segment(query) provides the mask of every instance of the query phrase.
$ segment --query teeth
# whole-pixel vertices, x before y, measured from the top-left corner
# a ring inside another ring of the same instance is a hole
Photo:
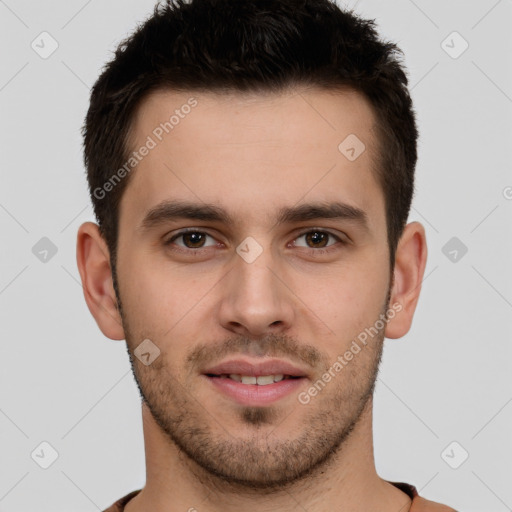
[[[270,376],[258,376],[257,379],[257,384],[260,385],[266,385],[274,383],[274,379],[272,375],[268,375]]]
[[[230,374],[229,376],[231,379],[244,384],[251,384],[266,385],[271,384],[275,382],[278,382],[284,379],[284,374],[261,376],[256,377],[254,376],[245,376],[237,374]]]

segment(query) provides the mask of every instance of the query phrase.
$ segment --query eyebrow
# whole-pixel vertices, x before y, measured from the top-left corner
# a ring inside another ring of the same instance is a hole
[[[179,200],[166,200],[151,208],[144,217],[140,225],[140,230],[148,230],[170,221],[178,219],[188,219],[222,223],[231,227],[236,224],[234,217],[225,210],[217,205],[205,203],[197,203]],[[316,202],[289,207],[283,207],[278,210],[274,226],[289,223],[294,223],[311,220],[322,219],[333,219],[353,221],[368,230],[368,218],[366,213],[360,208],[341,202]]]

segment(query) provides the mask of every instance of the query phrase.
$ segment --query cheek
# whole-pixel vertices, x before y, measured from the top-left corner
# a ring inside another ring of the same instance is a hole
[[[160,258],[151,257],[141,251],[141,255],[132,255],[124,261],[123,273],[119,277],[122,282],[121,294],[125,313],[129,321],[131,330],[136,334],[154,338],[167,344],[185,328],[189,329],[193,326],[197,326],[196,320],[207,302],[203,299],[207,293],[214,285],[219,276],[211,272],[203,275],[197,275],[184,267]]]
[[[346,269],[341,269],[314,281],[303,287],[297,293],[320,320],[332,330],[333,347],[339,348],[340,342],[345,343],[355,337],[366,328],[373,325],[383,311],[388,290],[389,282],[389,272],[383,268],[377,268],[374,263],[367,261],[356,268],[352,266]]]
[[[124,314],[129,323],[132,336],[141,335],[148,337],[158,335],[155,329],[165,318],[169,324],[172,319],[172,312],[176,310],[173,304],[168,301],[175,296],[170,286],[148,258],[138,258],[133,253],[124,258],[122,264],[118,268],[118,276],[120,284],[120,290]]]

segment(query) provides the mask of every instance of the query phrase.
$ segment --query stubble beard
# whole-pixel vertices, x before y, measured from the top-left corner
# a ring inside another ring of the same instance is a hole
[[[239,489],[273,492],[307,478],[324,469],[341,449],[362,418],[364,412],[371,408],[373,393],[381,361],[384,335],[380,331],[329,384],[305,406],[297,401],[290,406],[293,410],[274,405],[263,407],[237,406],[235,410],[227,407],[225,416],[221,416],[207,404],[201,404],[165,363],[165,359],[161,356],[147,368],[133,358],[134,339],[125,329],[129,357],[141,397],[160,429],[189,459],[189,468],[200,478],[212,479]],[[300,427],[286,419],[297,410],[300,415]],[[288,434],[283,433],[283,426],[289,426]],[[246,435],[238,436],[241,427]]]

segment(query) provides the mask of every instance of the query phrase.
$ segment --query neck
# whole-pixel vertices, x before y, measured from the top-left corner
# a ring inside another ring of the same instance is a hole
[[[206,471],[188,458],[160,429],[146,406],[142,406],[146,459],[146,486],[125,508],[125,512],[139,512],[150,509],[154,512],[194,511],[205,512],[235,512],[246,507],[255,512],[272,510],[278,512],[294,512],[297,508],[315,512],[334,510],[360,512],[375,509],[385,512],[408,511],[411,501],[404,493],[378,476],[375,469],[373,450],[372,419],[372,399],[370,399],[359,421],[339,449],[327,462],[303,479],[271,491],[247,489],[240,485],[224,481]]]

